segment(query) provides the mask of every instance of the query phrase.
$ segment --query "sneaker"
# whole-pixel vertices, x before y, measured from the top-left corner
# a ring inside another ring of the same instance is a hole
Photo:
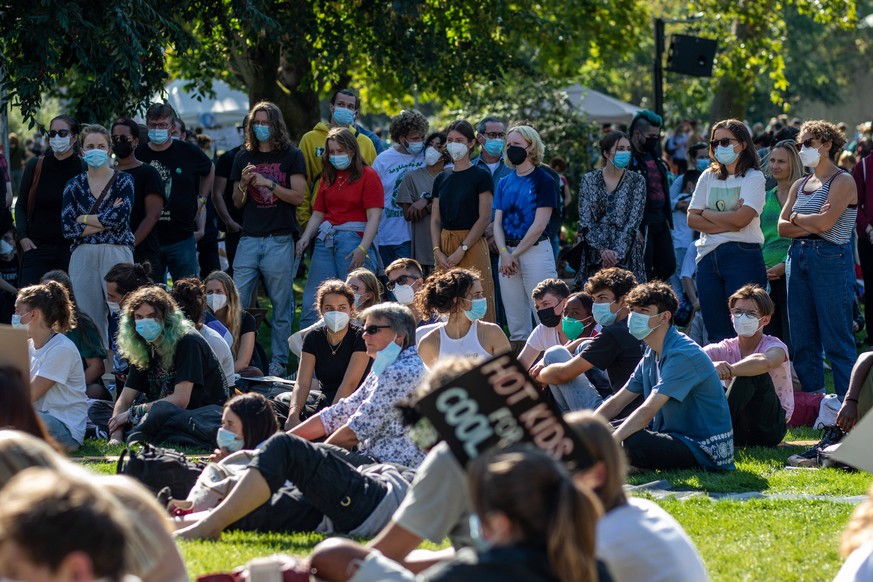
[[[284,378],[287,374],[287,365],[275,362],[270,363],[268,371],[270,376],[272,376]]]
[[[787,464],[791,466],[802,467],[814,467],[818,466],[818,458],[819,452],[828,447],[841,441],[845,433],[838,427],[831,425],[823,428],[823,435],[821,441],[803,453],[792,455],[787,459]]]

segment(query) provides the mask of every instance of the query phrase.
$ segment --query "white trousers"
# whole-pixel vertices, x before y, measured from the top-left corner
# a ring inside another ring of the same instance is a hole
[[[508,277],[502,274],[499,278],[502,299],[510,333],[510,341],[526,341],[532,332],[535,309],[531,294],[534,288],[545,279],[557,277],[554,255],[548,240],[544,240],[533,246],[519,257],[519,270],[515,275]],[[510,252],[515,248],[509,247]]]

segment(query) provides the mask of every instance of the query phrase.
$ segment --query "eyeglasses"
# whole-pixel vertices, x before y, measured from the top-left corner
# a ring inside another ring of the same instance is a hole
[[[252,124],[253,126],[270,127],[270,122],[268,121],[253,121]]]
[[[393,291],[396,285],[406,285],[410,280],[413,282],[416,280],[420,279],[420,277],[413,275],[400,275],[397,279],[393,280],[389,280],[386,285],[387,289]]]
[[[147,129],[151,130],[156,129],[170,129],[173,125],[169,123],[148,123],[147,125]]]
[[[795,146],[798,151],[802,149],[800,147],[813,148],[812,141],[817,138],[809,138],[801,142],[795,142]]]
[[[487,139],[501,139],[505,138],[506,134],[505,132],[492,132],[488,133],[484,133],[480,135],[484,135]]]
[[[369,335],[374,335],[378,333],[380,329],[386,329],[392,327],[389,325],[378,325],[372,324],[374,325],[365,326],[363,332]]]
[[[758,318],[758,310],[746,310],[735,308],[730,310],[731,315],[739,317],[745,315],[750,316],[754,318]]]
[[[60,137],[65,138],[71,135],[71,131],[67,129],[63,129],[61,130],[49,130],[48,134],[50,138]]]
[[[722,138],[720,139],[715,139],[710,142],[711,147],[721,146],[726,147],[730,146],[731,142],[739,142],[739,140],[735,138]]]

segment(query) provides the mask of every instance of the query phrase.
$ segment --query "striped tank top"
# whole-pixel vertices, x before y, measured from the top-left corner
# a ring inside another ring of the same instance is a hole
[[[805,192],[805,187],[811,176],[805,178],[798,189],[796,200],[791,210],[800,214],[817,214],[828,199],[830,186],[835,177],[845,172],[840,169],[819,188],[812,192]],[[855,224],[857,213],[857,205],[853,204],[848,206],[830,229],[817,235],[819,237],[832,243],[840,245],[848,243],[851,237]]]

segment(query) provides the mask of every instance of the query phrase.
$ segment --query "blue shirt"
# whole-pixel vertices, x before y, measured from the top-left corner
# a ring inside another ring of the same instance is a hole
[[[494,196],[493,209],[503,211],[502,224],[506,240],[522,240],[533,223],[537,209],[542,207],[557,208],[557,192],[553,178],[543,168],[537,167],[529,175],[519,176],[515,171],[504,177],[497,183]],[[550,230],[547,225],[543,235],[547,237],[551,236]]]
[[[91,209],[101,193],[92,193],[87,180],[87,171],[68,181],[63,193],[62,223],[64,236],[71,241],[71,251],[83,244],[103,244],[125,246],[133,250],[135,239],[130,227],[130,216],[134,198],[134,186],[132,177],[124,172],[117,172],[117,176],[104,199],[95,211],[95,215],[105,229],[86,236],[80,236],[88,226],[76,221],[77,217],[91,213]]]
[[[643,394],[646,399],[655,392],[670,398],[652,419],[651,430],[678,438],[688,445],[701,467],[734,471],[733,454],[734,450],[733,435],[730,413],[724,389],[711,360],[697,344],[671,326],[665,337],[660,359],[652,349],[647,347],[644,356],[625,387],[631,392]]]

